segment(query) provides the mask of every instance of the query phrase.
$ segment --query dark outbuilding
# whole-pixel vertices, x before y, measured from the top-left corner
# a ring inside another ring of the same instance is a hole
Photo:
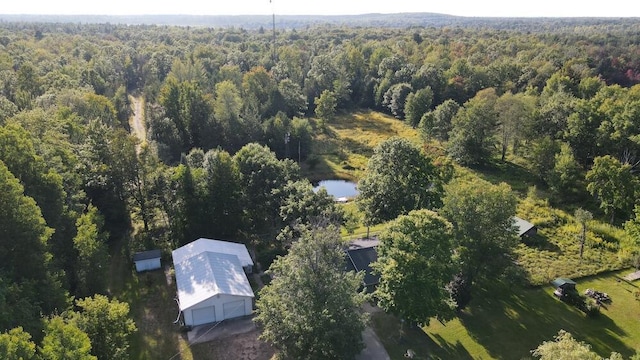
[[[514,223],[514,224],[518,230],[518,235],[519,237],[532,236],[537,234],[537,229],[535,225],[521,218],[517,217],[513,217]]]
[[[571,294],[572,293],[577,291],[575,287],[577,283],[572,280],[567,278],[557,278],[550,283],[555,287],[554,295],[562,299]]]

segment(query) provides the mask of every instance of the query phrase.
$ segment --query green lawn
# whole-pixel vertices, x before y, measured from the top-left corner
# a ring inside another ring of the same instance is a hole
[[[639,284],[630,284],[619,280],[618,276],[624,276],[628,271],[613,273],[576,280],[578,290],[581,294],[588,288],[594,289],[608,293],[612,299],[612,303],[603,308],[599,317],[590,318],[580,311],[556,299],[551,285],[530,289],[510,288],[503,284],[494,284],[489,288],[476,290],[470,308],[462,313],[455,319],[443,325],[434,319],[425,329],[407,329],[404,336],[400,337],[400,326],[396,318],[385,314],[375,314],[372,320],[377,333],[393,359],[401,359],[408,348],[413,349],[423,359],[520,359],[530,356],[529,351],[544,341],[552,339],[561,328],[568,331],[579,340],[589,343],[602,356],[609,356],[613,350],[627,357],[640,350],[640,300],[636,297],[640,292]]]
[[[163,269],[139,274],[133,272],[126,283],[126,288],[122,296],[131,306],[131,316],[135,320],[138,331],[135,335],[132,344],[131,359],[152,359],[169,358],[177,353],[179,349],[183,351],[177,359],[191,359],[191,351],[178,325],[172,324],[178,313],[178,307],[173,298],[175,294],[175,284],[168,285]]]

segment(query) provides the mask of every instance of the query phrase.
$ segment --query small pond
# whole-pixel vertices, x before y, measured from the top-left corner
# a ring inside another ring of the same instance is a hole
[[[331,195],[337,199],[343,197],[352,198],[358,195],[357,184],[353,182],[342,180],[323,180],[318,183],[314,188],[316,192],[322,187],[324,187],[329,195]]]

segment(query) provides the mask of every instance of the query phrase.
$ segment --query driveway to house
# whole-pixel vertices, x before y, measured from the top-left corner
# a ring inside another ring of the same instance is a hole
[[[138,97],[130,96],[129,98],[131,103],[132,113],[129,122],[131,133],[139,139],[139,142],[137,146],[137,152],[140,153],[141,144],[146,143],[146,130],[144,122],[144,100],[142,97]]]
[[[371,327],[367,326],[363,332],[362,336],[365,347],[360,354],[356,356],[356,360],[390,360],[390,357],[375,332]],[[373,313],[382,311],[379,307],[371,305],[367,301],[363,305],[363,310],[368,313],[372,314]]]
[[[375,333],[372,328],[368,327],[362,333],[363,340],[365,344],[365,347],[360,354],[356,356],[355,360],[391,360],[386,350]]]

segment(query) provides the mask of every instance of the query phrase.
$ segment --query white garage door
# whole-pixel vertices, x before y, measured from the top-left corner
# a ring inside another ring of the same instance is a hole
[[[193,324],[194,326],[209,323],[216,322],[215,310],[215,306],[198,309],[192,310]]]
[[[241,316],[245,315],[245,304],[243,299],[238,301],[228,302],[223,304],[223,310],[224,318],[227,319]]]

